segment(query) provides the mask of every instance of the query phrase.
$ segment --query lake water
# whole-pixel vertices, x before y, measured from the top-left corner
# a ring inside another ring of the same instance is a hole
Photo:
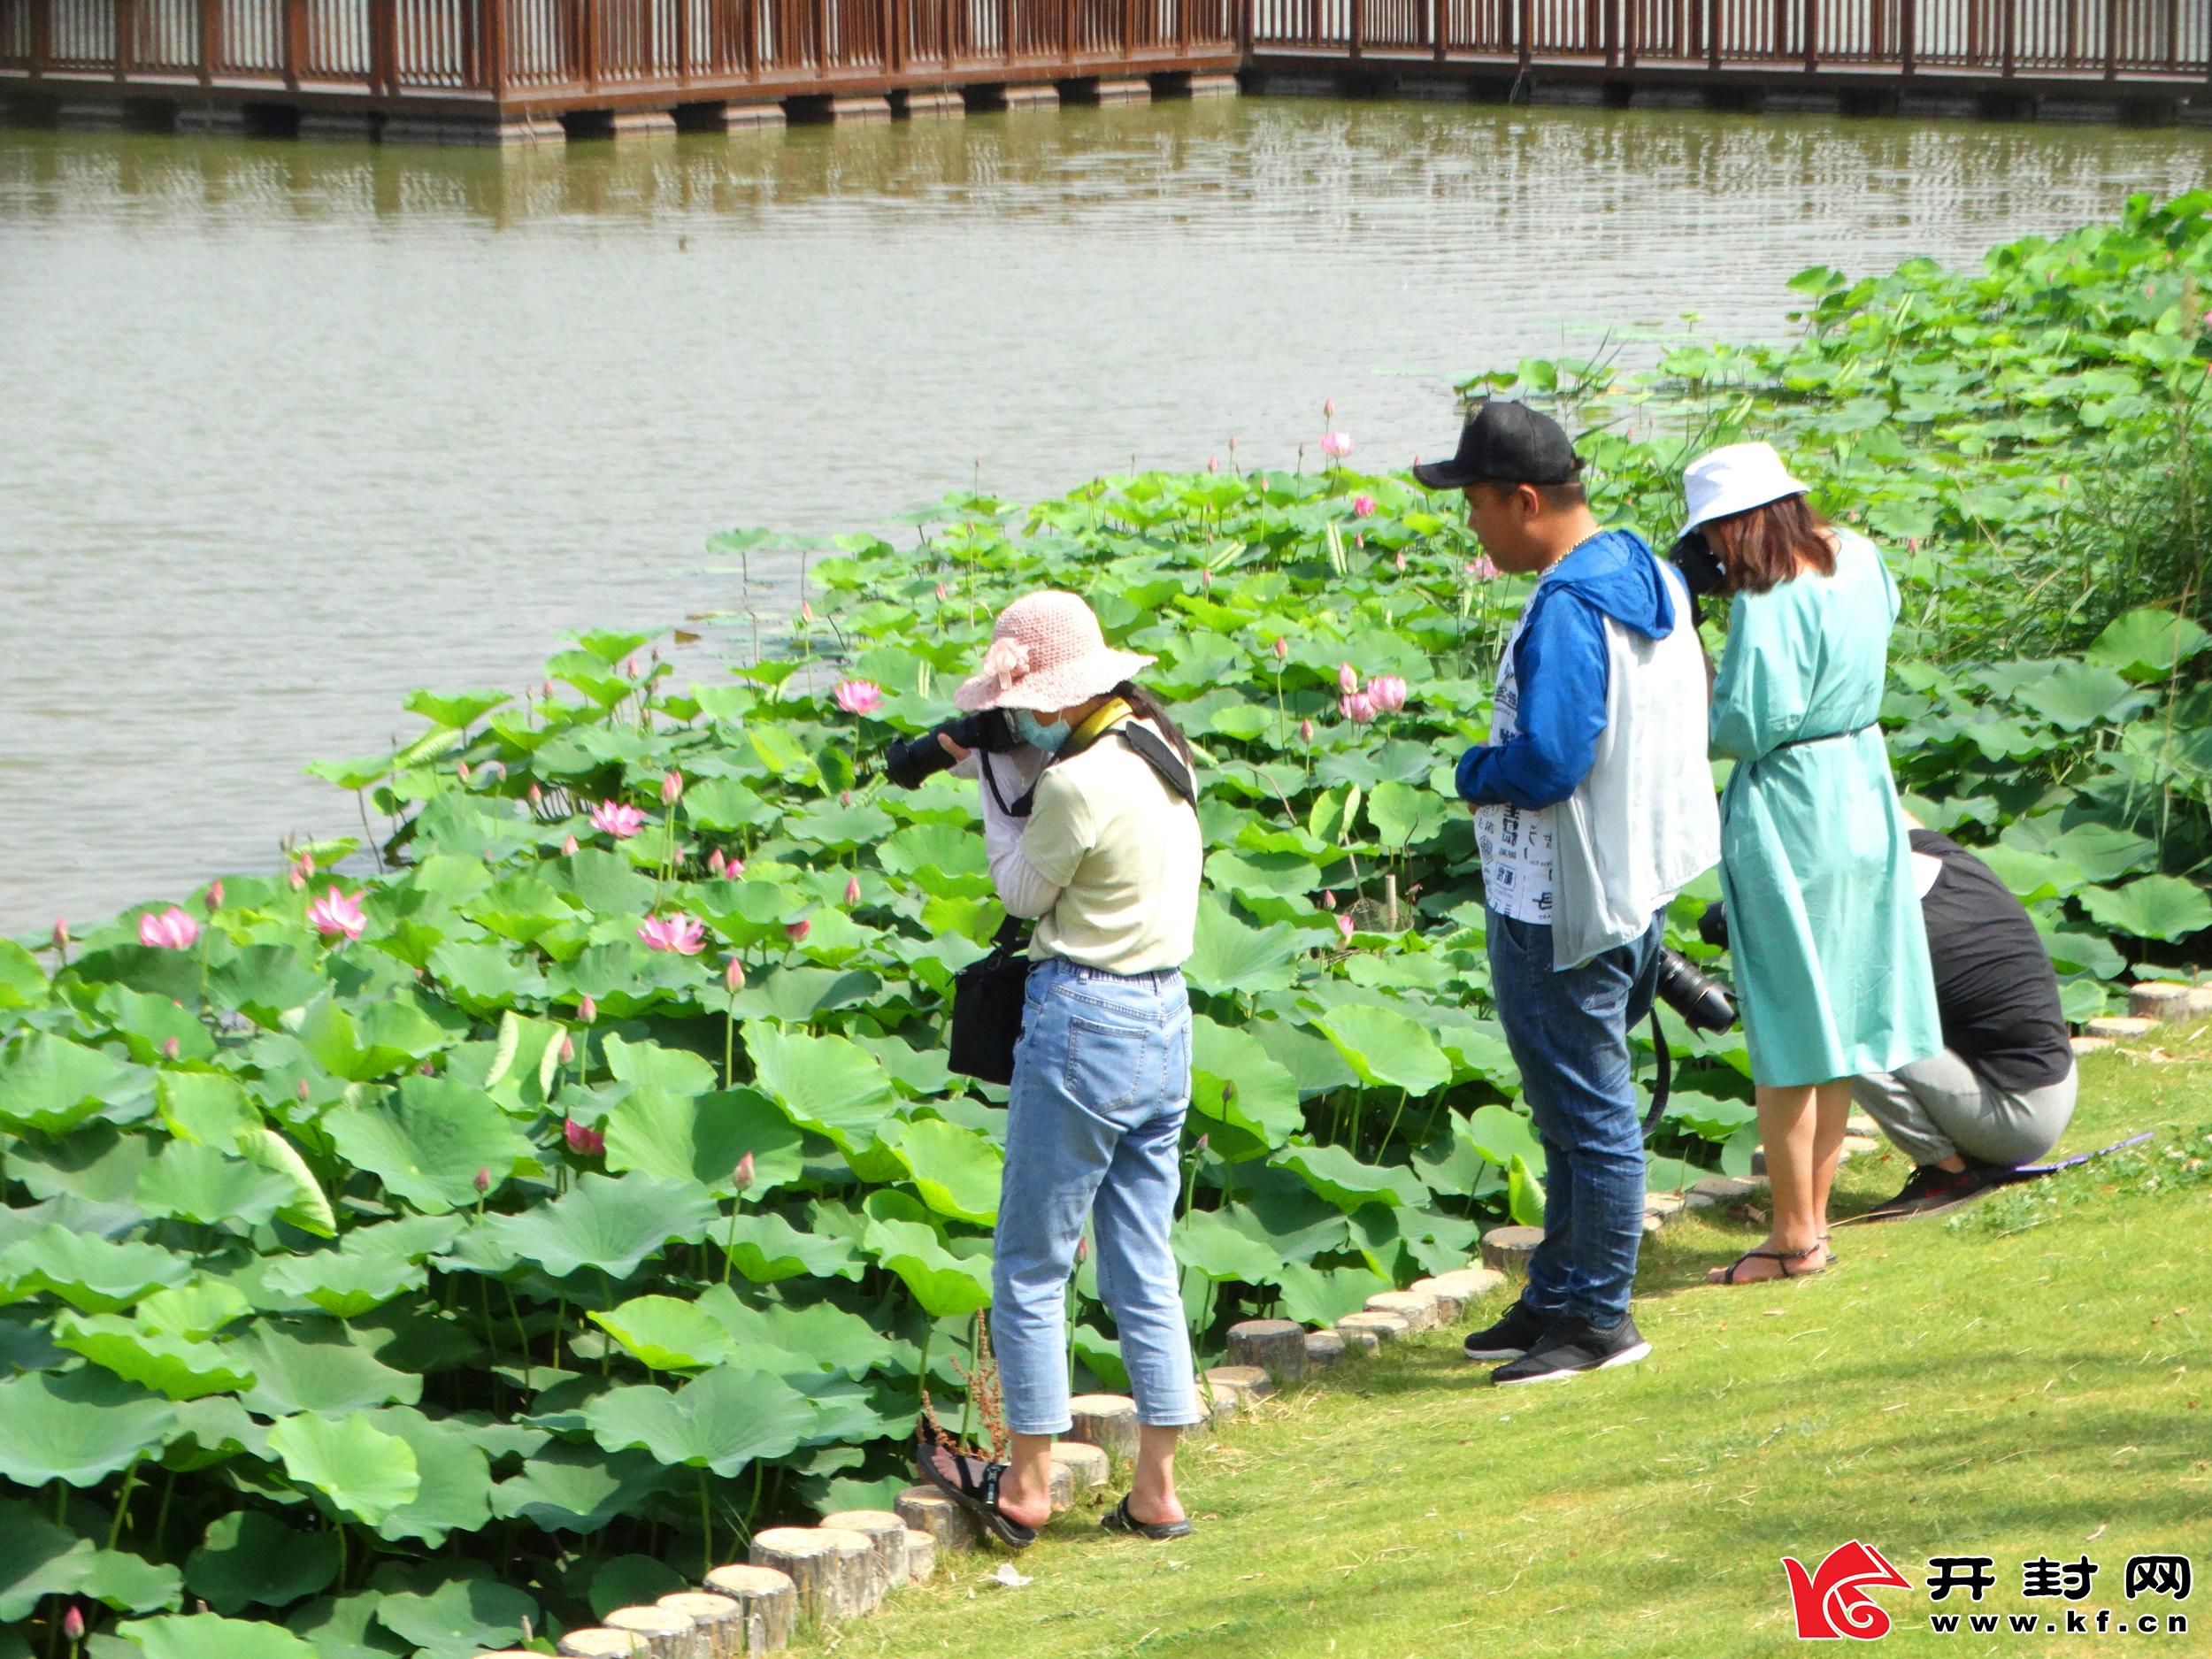
[[[500,156],[429,150],[0,131],[0,932],[43,932],[58,913],[84,923],[227,869],[274,869],[282,836],[353,828],[354,802],[300,772],[309,759],[375,752],[420,726],[398,703],[414,686],[522,685],[568,630],[792,603],[788,584],[708,573],[703,538],[741,523],[818,532],[878,526],[973,480],[1008,495],[1057,491],[1129,464],[1200,467],[1210,455],[1287,465],[1332,398],[1364,463],[1401,462],[1451,442],[1453,380],[1479,368],[1684,325],[1741,337],[1786,330],[1788,275],[1815,262],[1874,270],[1916,253],[1970,261],[1993,242],[2110,215],[2127,194],[2204,184],[2212,135],[2170,131],[1225,99]]]

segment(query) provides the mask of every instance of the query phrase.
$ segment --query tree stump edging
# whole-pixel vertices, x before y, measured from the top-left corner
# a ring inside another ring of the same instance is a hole
[[[1232,1365],[1261,1367],[1281,1386],[1303,1381],[1309,1365],[1305,1328],[1288,1319],[1252,1319],[1231,1325],[1226,1334],[1227,1356]]]
[[[895,1498],[894,1508],[910,1529],[928,1533],[942,1554],[978,1548],[982,1541],[980,1523],[969,1512],[932,1486],[922,1485],[903,1489]]]
[[[799,1609],[796,1586],[788,1575],[779,1570],[754,1563],[729,1563],[712,1570],[703,1580],[707,1590],[739,1601],[742,1613],[744,1640],[741,1651],[749,1654],[780,1650],[787,1647],[795,1632]]]
[[[741,1659],[747,1650],[747,1625],[744,1605],[734,1598],[711,1592],[695,1591],[677,1593],[660,1598],[656,1606],[690,1617],[696,1630],[695,1648],[701,1659]]]

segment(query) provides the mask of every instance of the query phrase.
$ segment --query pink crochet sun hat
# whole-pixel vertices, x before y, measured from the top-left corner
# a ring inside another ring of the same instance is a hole
[[[1072,593],[1048,590],[1025,595],[1009,605],[998,618],[979,672],[963,683],[954,695],[957,708],[970,712],[996,708],[1045,711],[1073,707],[1102,695],[1157,659],[1108,647],[1096,617],[1083,598]]]

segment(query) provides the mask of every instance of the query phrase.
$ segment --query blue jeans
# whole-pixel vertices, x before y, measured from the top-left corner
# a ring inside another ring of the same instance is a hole
[[[1626,1316],[1643,1228],[1647,1174],[1640,1117],[1632,1076],[1627,1033],[1651,1007],[1664,930],[1659,916],[1639,939],[1565,972],[1553,969],[1553,928],[1490,913],[1486,919],[1493,995],[1547,1160],[1544,1240],[1531,1257],[1523,1302],[1544,1318],[1576,1318],[1609,1328]]]
[[[1031,969],[1010,1095],[1005,1160],[996,1232],[991,1330],[1010,1431],[1054,1436],[1070,1429],[1065,1295],[1086,1216],[1094,1217],[1098,1290],[1115,1318],[1141,1424],[1175,1426],[1200,1422],[1192,1356],[1170,1233],[1180,1186],[1180,1139],[1190,1089],[1191,1010],[1179,970],[1125,977],[1053,957]]]

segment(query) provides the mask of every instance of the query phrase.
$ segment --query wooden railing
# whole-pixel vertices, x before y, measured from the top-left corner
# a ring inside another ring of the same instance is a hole
[[[143,83],[246,84],[325,92],[477,95],[526,104],[590,102],[592,95],[644,89],[709,97],[756,84],[791,90],[872,77],[924,81],[935,73],[952,78],[1181,67],[1196,59],[1233,67],[1243,0],[0,0],[0,72],[69,78],[93,76]]]
[[[1763,66],[1779,69],[1860,68],[1909,75],[1920,69],[2100,77],[2201,77],[2212,73],[2212,0],[1250,0],[1255,50],[1301,50],[1355,58],[1427,56],[1441,60],[1583,61],[1628,69],[1647,65]]]

